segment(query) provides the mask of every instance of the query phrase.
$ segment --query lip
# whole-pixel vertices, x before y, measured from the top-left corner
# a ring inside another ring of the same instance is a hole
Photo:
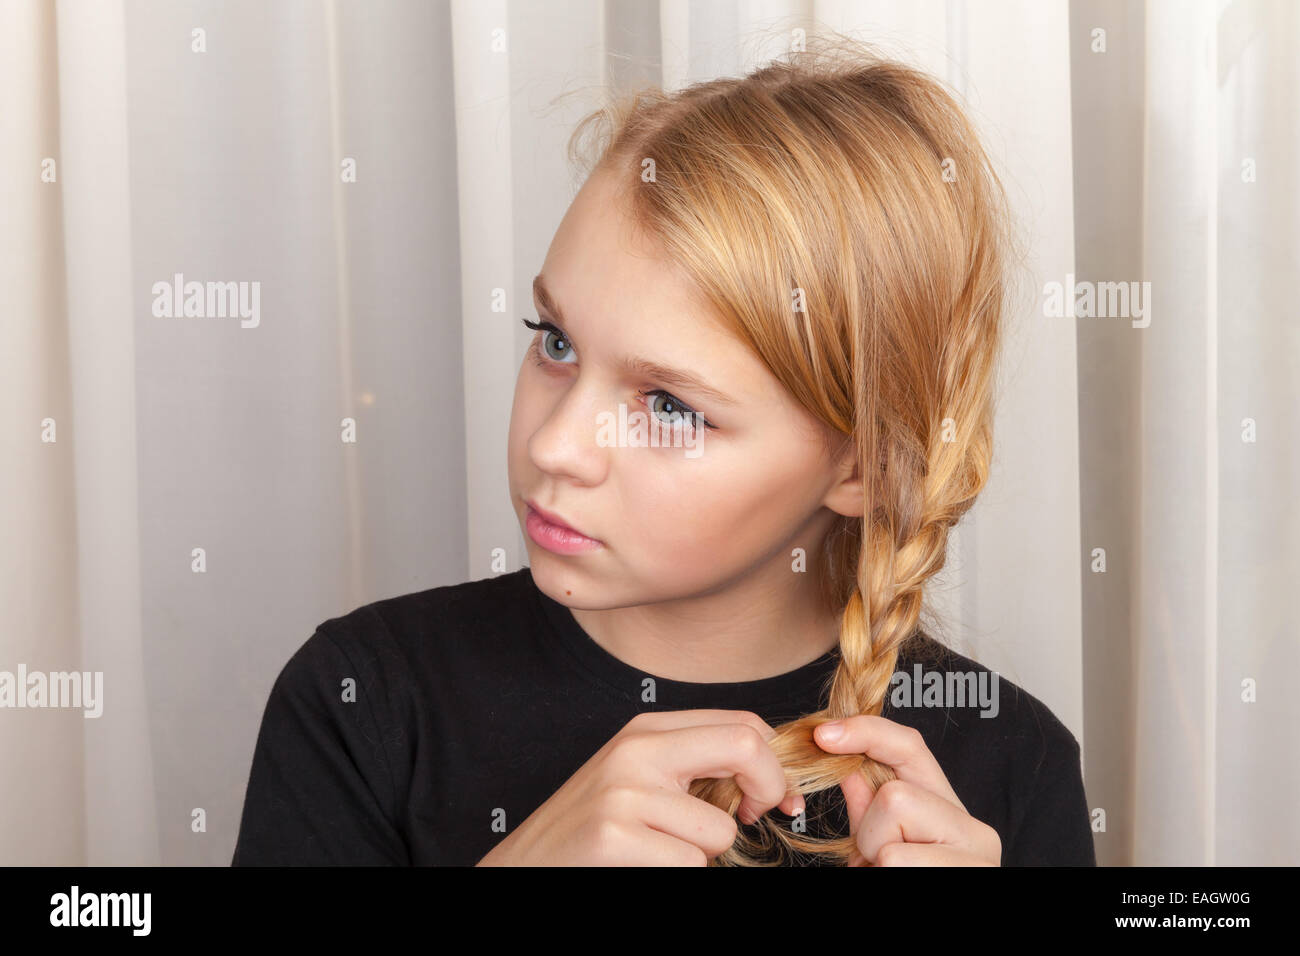
[[[560,516],[539,508],[530,501],[525,500],[528,510],[525,521],[525,526],[529,535],[536,544],[552,552],[562,554],[574,554],[596,549],[603,546],[601,542],[582,533],[564,521]]]

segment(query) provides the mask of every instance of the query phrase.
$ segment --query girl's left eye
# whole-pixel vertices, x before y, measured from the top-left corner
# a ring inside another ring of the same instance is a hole
[[[680,424],[693,432],[703,428],[713,429],[717,427],[708,421],[699,413],[664,390],[644,390],[637,393],[648,400],[647,406],[660,424],[667,427],[672,427]],[[658,417],[665,414],[668,418]]]

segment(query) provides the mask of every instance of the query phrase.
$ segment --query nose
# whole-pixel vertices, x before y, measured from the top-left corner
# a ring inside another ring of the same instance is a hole
[[[607,450],[597,441],[601,411],[609,413],[593,390],[576,383],[560,396],[546,417],[529,439],[528,452],[536,467],[552,476],[564,478],[585,486],[596,486],[604,479],[607,466]]]

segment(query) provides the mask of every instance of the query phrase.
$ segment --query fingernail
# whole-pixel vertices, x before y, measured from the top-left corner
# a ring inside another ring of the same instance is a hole
[[[839,721],[833,721],[820,725],[817,729],[818,736],[823,740],[829,743],[833,742],[841,737],[843,733],[844,727],[843,723]]]
[[[738,817],[743,824],[749,825],[754,822],[750,809],[747,807],[741,807],[738,812]]]

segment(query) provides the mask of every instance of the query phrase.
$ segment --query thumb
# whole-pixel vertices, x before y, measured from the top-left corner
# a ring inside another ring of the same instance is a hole
[[[874,795],[872,788],[862,773],[854,772],[839,785],[844,794],[851,835],[856,839],[862,819]],[[866,866],[866,860],[859,851],[855,849],[848,864],[850,866]]]

